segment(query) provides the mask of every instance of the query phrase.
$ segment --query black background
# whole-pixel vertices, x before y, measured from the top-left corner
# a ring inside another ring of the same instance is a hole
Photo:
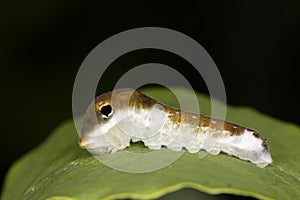
[[[72,89],[77,70],[88,53],[103,40],[122,31],[137,27],[154,26],[169,28],[179,31],[191,37],[200,43],[209,53],[217,65],[223,78],[227,94],[228,104],[249,106],[280,119],[300,124],[299,111],[299,94],[298,73],[300,65],[299,57],[300,33],[300,1],[263,1],[259,2],[247,1],[193,1],[156,3],[151,1],[137,2],[122,1],[113,3],[85,1],[33,1],[13,0],[0,3],[1,87],[1,181],[11,163],[40,143],[57,126],[63,121],[72,117],[71,104]],[[105,87],[100,89],[104,91],[111,88],[118,75],[128,66],[153,60],[165,62],[166,64],[179,66],[184,63],[158,51],[144,52],[140,51],[123,60],[124,67],[121,61],[114,65],[105,79]],[[197,85],[197,78],[193,74],[183,70],[199,91],[205,92],[205,87],[201,84]]]

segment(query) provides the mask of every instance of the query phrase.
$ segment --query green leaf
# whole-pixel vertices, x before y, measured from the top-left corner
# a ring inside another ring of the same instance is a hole
[[[300,130],[298,126],[278,120],[248,108],[227,106],[227,120],[258,130],[268,141],[271,152],[273,163],[265,168],[260,168],[253,164],[224,154],[220,154],[216,156],[208,155],[201,159],[195,154],[186,152],[176,161],[167,167],[150,173],[135,174],[122,172],[109,168],[97,160],[85,150],[80,149],[77,143],[77,133],[71,120],[66,122],[56,129],[45,142],[16,162],[10,169],[5,182],[2,195],[2,200],[13,199],[52,199],[64,199],[68,200],[79,199],[114,199],[131,198],[142,199],[157,198],[168,193],[185,188],[193,188],[209,194],[219,194],[223,193],[254,197],[262,199],[294,199],[300,197],[300,144]],[[149,89],[144,91],[160,101],[172,106],[178,105],[174,97],[164,89]],[[198,95],[202,114],[210,114],[210,99],[203,95]],[[189,99],[193,93],[184,89],[177,89],[177,91],[184,95]],[[142,152],[145,147],[134,144],[130,151]]]

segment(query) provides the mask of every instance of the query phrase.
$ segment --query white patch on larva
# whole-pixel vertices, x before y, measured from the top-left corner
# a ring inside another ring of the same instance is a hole
[[[201,127],[201,132],[198,134],[198,127],[191,127],[190,124],[181,124],[178,126],[171,121],[161,107],[158,104],[147,110],[142,109],[138,111],[126,110],[115,111],[112,117],[102,125],[97,125],[87,133],[88,139],[84,141],[84,145],[90,152],[95,154],[112,153],[123,149],[129,146],[131,140],[134,142],[141,141],[151,149],[159,149],[163,146],[175,151],[180,151],[184,148],[191,153],[195,153],[202,149],[213,155],[218,155],[221,151],[239,158],[243,160],[248,160],[260,167],[264,167],[271,163],[272,161],[269,151],[263,145],[263,139],[254,135],[253,131],[245,129],[244,133],[231,136],[229,132],[224,130],[212,130],[208,127]]]
[[[264,167],[271,163],[272,161],[269,151],[267,151],[263,145],[264,140],[260,137],[256,137],[254,136],[254,132],[249,130],[245,129],[244,133],[240,135],[236,136],[225,136],[216,144],[217,148],[226,153],[237,157],[243,160],[248,160],[260,167]]]

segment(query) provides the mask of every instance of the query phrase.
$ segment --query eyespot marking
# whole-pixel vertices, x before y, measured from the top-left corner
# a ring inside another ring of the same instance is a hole
[[[113,111],[113,109],[110,103],[109,103],[100,102],[96,104],[96,110],[100,115],[103,119],[107,119],[108,118],[112,115]]]

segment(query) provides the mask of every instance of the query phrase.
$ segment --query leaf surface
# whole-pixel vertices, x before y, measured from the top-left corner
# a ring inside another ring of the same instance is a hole
[[[53,200],[62,199],[68,200],[79,199],[85,200],[134,198],[139,199],[146,199],[157,198],[171,192],[186,188],[193,188],[209,194],[220,194],[225,193],[253,197],[263,199],[296,199],[300,197],[300,129],[296,125],[278,120],[249,108],[228,106],[226,120],[246,126],[257,130],[267,139],[271,152],[273,163],[265,168],[260,168],[253,164],[224,154],[215,155],[207,155],[203,158],[199,158],[199,155],[186,152],[177,160],[169,166],[153,172],[137,174],[118,171],[110,168],[98,161],[85,150],[80,149],[77,143],[78,136],[72,120],[65,122],[54,131],[45,142],[16,162],[10,169],[5,182],[2,195],[3,200],[16,199],[49,199]],[[177,100],[164,89],[147,89],[143,92],[170,106],[178,106]],[[211,103],[209,98],[205,95],[197,94],[201,112],[209,116]],[[188,107],[188,100],[193,93],[185,89],[177,89],[175,90],[186,97],[186,107],[192,111],[194,106]],[[130,151],[137,152],[145,152],[145,147],[141,145],[130,146]]]

